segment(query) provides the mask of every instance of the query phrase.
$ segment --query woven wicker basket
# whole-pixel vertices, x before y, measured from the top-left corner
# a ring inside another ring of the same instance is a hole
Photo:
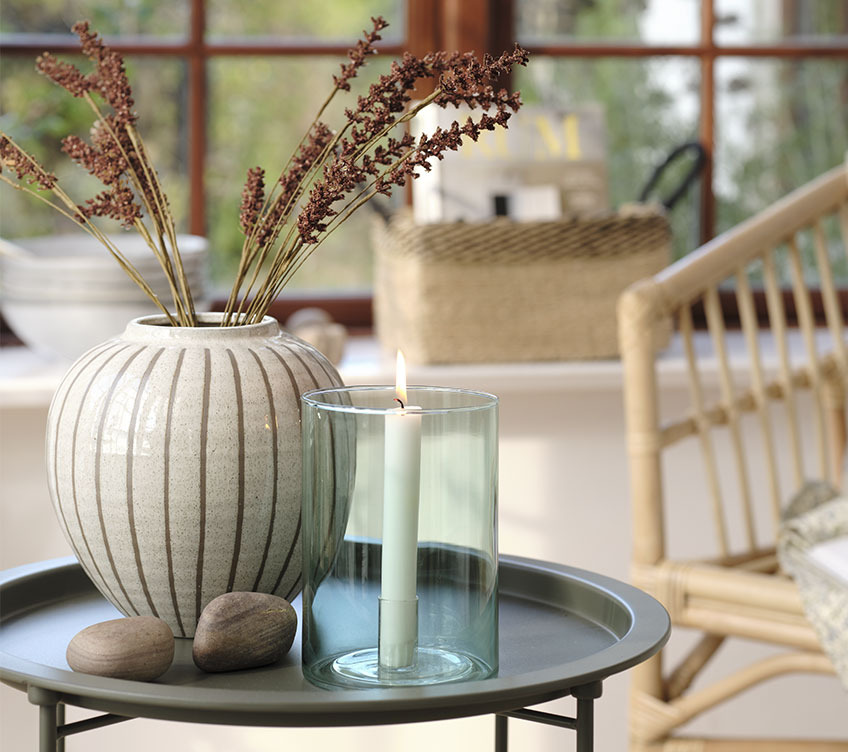
[[[376,252],[375,319],[379,341],[389,349],[401,348],[409,360],[420,363],[495,362],[615,357],[618,352],[615,307],[618,295],[628,284],[659,271],[670,262],[670,230],[663,214],[611,215],[599,218],[519,223],[504,218],[481,224],[461,223],[416,225],[408,212],[400,212],[388,222],[375,222],[374,239]],[[658,346],[665,346],[667,331],[658,335]]]

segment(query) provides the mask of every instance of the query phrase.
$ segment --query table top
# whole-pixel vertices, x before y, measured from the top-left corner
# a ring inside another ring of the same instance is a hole
[[[566,696],[570,690],[628,669],[658,652],[669,636],[670,622],[662,605],[638,589],[608,577],[561,565],[514,557],[500,557],[499,598],[500,669],[497,676],[483,680],[409,688],[323,690],[308,683],[301,675],[299,637],[286,657],[269,667],[209,675],[196,668],[191,657],[191,640],[178,638],[173,666],[153,683],[104,678],[71,671],[64,658],[68,642],[82,627],[121,615],[98,593],[73,557],[28,565],[0,573],[0,680],[22,690],[31,685],[58,692],[67,704],[122,715],[195,722],[271,726],[319,726],[372,725],[444,719],[512,710]]]

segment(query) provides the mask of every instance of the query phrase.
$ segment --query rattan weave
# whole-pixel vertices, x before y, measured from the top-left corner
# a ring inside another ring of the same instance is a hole
[[[660,270],[670,261],[670,233],[666,217],[656,213],[634,216],[615,215],[550,222],[515,222],[504,218],[485,223],[455,223],[416,225],[408,212],[400,212],[387,223],[377,222],[374,232],[376,255],[375,311],[378,338],[389,349],[401,348],[410,361],[425,363],[531,361],[610,357],[618,355],[615,303],[618,296],[631,282]]]

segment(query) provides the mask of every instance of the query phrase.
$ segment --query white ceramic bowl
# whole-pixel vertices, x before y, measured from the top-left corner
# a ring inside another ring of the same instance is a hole
[[[65,284],[60,284],[58,280],[48,284],[38,284],[31,280],[20,281],[12,275],[4,274],[0,279],[0,292],[4,301],[10,299],[29,301],[69,302],[76,301],[120,302],[135,300],[147,300],[148,296],[128,278],[117,280],[111,284],[94,285],[83,280],[70,280]],[[157,294],[164,295],[163,302],[169,304],[172,299],[169,286],[164,274],[144,274],[145,280]],[[206,287],[206,274],[200,270],[185,275],[192,294],[201,295]]]
[[[74,234],[17,239],[14,244],[21,252],[16,254],[0,253],[0,274],[11,282],[34,283],[48,286],[59,283],[72,283],[96,286],[125,283],[132,284],[118,262],[104,246],[88,235]],[[145,277],[156,275],[164,277],[158,259],[138,234],[109,235],[113,243],[134,267]],[[177,239],[184,268],[188,274],[205,268],[208,243],[204,237],[180,234]]]
[[[0,253],[0,305],[4,318],[18,337],[31,348],[49,356],[73,360],[95,345],[120,334],[131,319],[160,311],[128,276],[108,251],[93,238],[80,234],[15,240],[22,253]],[[169,286],[157,260],[141,238],[133,233],[111,236],[124,255],[129,259],[168,308],[173,311],[173,300]],[[178,241],[187,277],[197,310],[208,309],[206,288],[207,240],[199,236],[179,235]]]

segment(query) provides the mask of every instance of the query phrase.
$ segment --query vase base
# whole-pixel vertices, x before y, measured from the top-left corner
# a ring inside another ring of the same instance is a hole
[[[408,687],[486,678],[492,674],[491,669],[469,655],[434,647],[418,647],[416,651],[415,661],[411,666],[397,669],[380,668],[377,648],[362,649],[327,659],[316,665],[304,669],[304,676],[313,683],[326,688],[351,688]]]

